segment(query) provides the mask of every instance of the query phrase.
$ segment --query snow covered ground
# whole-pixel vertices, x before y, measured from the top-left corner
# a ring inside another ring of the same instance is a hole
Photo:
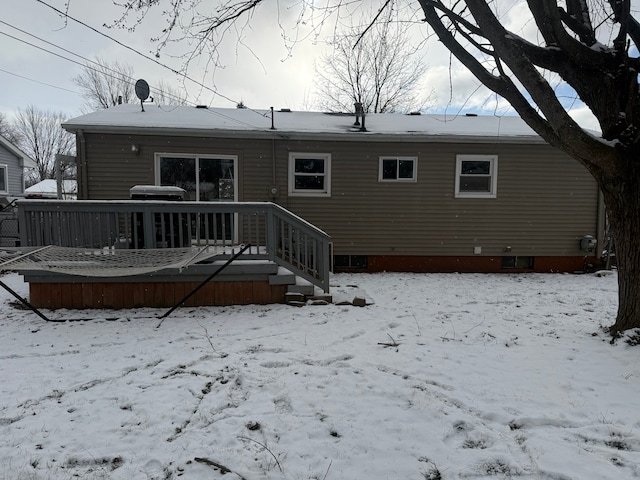
[[[0,293],[0,479],[284,479],[348,480],[407,479],[617,479],[640,478],[640,349],[619,341],[612,346],[600,326],[612,324],[617,302],[616,276],[573,275],[345,274],[332,277],[332,293],[339,299],[363,295],[373,304],[362,308],[344,305],[292,307],[282,305],[233,307],[181,308],[161,322],[157,317],[165,311],[143,309],[114,312],[121,318],[109,321],[114,311],[48,311],[53,318],[96,317],[90,321],[47,323],[29,311],[21,310],[3,289]],[[16,274],[1,277],[24,296],[28,290]]]

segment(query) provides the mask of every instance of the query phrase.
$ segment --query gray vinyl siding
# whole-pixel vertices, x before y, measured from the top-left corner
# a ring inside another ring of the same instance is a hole
[[[144,136],[86,134],[87,169],[88,199],[129,199],[129,188],[135,185],[147,185],[155,183],[155,153],[237,155],[239,170],[242,171],[242,159],[247,149],[244,141],[223,141],[207,138]],[[131,151],[131,144],[140,145],[140,155]],[[239,183],[239,195],[242,200],[243,185]]]
[[[0,165],[6,165],[8,170],[8,195],[13,196],[22,195],[24,192],[24,182],[23,169],[20,164],[20,159],[2,145],[0,145]]]
[[[280,192],[275,201],[324,230],[332,237],[335,254],[368,255],[405,255],[464,256],[473,255],[474,246],[482,246],[482,255],[495,256],[510,255],[535,256],[580,255],[579,240],[585,234],[597,235],[598,190],[595,182],[584,167],[560,152],[546,145],[423,143],[345,142],[232,139],[87,134],[88,184],[91,199],[128,198],[128,189],[134,184],[154,184],[154,152],[238,155],[239,201],[271,201],[270,188],[275,185]],[[288,152],[331,153],[331,197],[308,197],[288,196]],[[498,156],[497,198],[454,198],[456,154],[490,154]],[[405,156],[417,158],[417,182],[378,182],[379,156]],[[141,145],[141,155],[131,152],[131,143]],[[272,150],[276,157],[275,178],[273,182]]]

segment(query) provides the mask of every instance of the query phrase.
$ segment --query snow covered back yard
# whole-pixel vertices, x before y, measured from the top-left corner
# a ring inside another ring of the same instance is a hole
[[[612,346],[600,326],[612,324],[617,302],[616,276],[532,274],[510,275],[440,274],[333,275],[332,292],[336,301],[364,295],[372,305],[361,307],[333,304],[298,308],[284,305],[198,308],[180,308],[161,323],[158,310],[45,312],[52,317],[94,319],[52,324],[19,307],[7,292],[0,290],[0,480],[47,479],[288,479],[292,480],[473,479],[640,479],[640,349],[620,340]],[[28,288],[17,274],[0,278],[26,297]]]

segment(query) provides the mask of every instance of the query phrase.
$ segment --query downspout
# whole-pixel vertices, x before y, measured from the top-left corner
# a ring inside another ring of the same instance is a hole
[[[274,204],[280,192],[276,182],[277,181],[276,168],[276,147],[275,142],[276,140],[274,135],[271,140],[271,149],[272,171],[272,180],[270,190],[271,200]],[[274,108],[271,106],[271,129],[275,130]]]
[[[276,147],[275,142],[276,142],[275,138],[272,138],[271,145],[272,149],[271,153],[272,157],[272,188],[276,188],[277,190],[276,175]]]
[[[80,179],[78,191],[79,199],[88,199],[88,177],[86,155],[86,142],[83,130],[79,129],[76,134],[77,136],[77,151],[78,157],[77,165],[79,168]]]
[[[596,256],[600,261],[602,258],[602,252],[605,245],[606,223],[606,211],[604,202],[603,195],[600,188],[598,188],[597,209],[596,228],[597,233],[596,237],[597,241],[596,246]]]

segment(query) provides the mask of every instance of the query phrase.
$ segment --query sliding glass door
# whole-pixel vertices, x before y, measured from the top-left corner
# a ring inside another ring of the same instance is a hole
[[[186,190],[188,194],[187,199],[193,201],[237,201],[237,182],[236,178],[237,162],[237,156],[200,156],[177,154],[156,154],[156,185],[171,185],[180,187]]]

